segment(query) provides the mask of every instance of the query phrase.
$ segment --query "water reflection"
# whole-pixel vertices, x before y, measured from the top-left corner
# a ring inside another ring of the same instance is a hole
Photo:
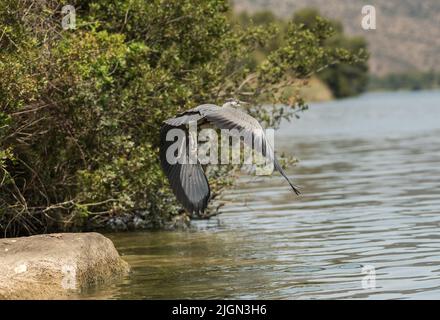
[[[440,94],[435,92],[374,94],[358,98],[313,106],[300,121],[283,125],[278,134],[277,149],[301,157],[298,167],[288,169],[291,176],[302,188],[303,196],[299,198],[293,196],[288,186],[280,176],[266,177],[243,177],[235,188],[229,191],[223,199],[228,202],[219,218],[195,223],[196,232],[165,232],[110,235],[124,257],[133,267],[133,273],[121,282],[85,293],[83,297],[120,298],[261,298],[265,299],[366,298],[388,299],[440,297],[440,142]],[[363,289],[361,283],[363,265],[373,265],[376,269],[376,289]]]

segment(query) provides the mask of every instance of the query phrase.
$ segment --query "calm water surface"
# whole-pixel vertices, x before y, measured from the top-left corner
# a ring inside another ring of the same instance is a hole
[[[418,92],[414,93],[384,93],[368,94],[359,98],[313,105],[299,120],[283,124],[277,134],[276,150],[299,157],[300,163],[287,171],[302,188],[303,196],[295,197],[284,180],[277,174],[271,177],[244,177],[235,188],[228,191],[224,198],[227,202],[222,215],[209,221],[196,222],[194,232],[125,233],[109,235],[126,261],[133,267],[133,273],[117,283],[83,293],[85,298],[166,298],[321,299],[354,298],[393,299],[440,298],[440,92]],[[376,288],[366,289],[362,287],[362,266],[374,266],[376,273]]]

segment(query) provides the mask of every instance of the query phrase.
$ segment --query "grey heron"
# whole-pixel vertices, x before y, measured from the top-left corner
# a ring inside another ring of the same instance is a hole
[[[170,164],[166,155],[167,150],[173,142],[166,139],[169,130],[177,128],[188,131],[187,126],[190,122],[196,122],[202,124],[208,124],[218,129],[226,129],[252,137],[251,143],[254,142],[254,146],[250,145],[250,147],[255,149],[255,145],[259,144],[261,148],[259,149],[264,156],[272,154],[273,167],[285,178],[294,192],[298,195],[300,194],[298,189],[289,179],[279,163],[273,152],[267,152],[269,149],[273,151],[272,147],[266,137],[263,128],[257,120],[248,114],[236,108],[240,102],[236,100],[230,100],[221,107],[213,104],[204,104],[179,114],[175,117],[164,121],[161,127],[160,138],[160,160],[162,168],[168,179],[172,190],[178,200],[189,213],[194,213],[198,214],[203,213],[208,204],[210,196],[210,187],[202,166],[198,160],[196,163],[178,163]]]

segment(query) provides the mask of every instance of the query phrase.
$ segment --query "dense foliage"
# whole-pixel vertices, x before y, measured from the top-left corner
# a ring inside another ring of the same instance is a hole
[[[64,31],[61,26],[61,8],[67,1],[39,0],[5,0],[0,3],[0,228],[5,235],[103,227],[162,227],[177,216],[179,209],[169,191],[158,162],[158,130],[162,121],[180,111],[206,102],[221,103],[227,98],[235,97],[250,103],[250,110],[268,125],[275,125],[283,117],[287,118],[305,106],[299,96],[279,94],[284,84],[299,86],[306,77],[336,61],[354,61],[357,57],[347,50],[323,45],[333,32],[331,24],[319,18],[311,29],[291,22],[284,28],[282,46],[270,49],[263,60],[252,66],[251,57],[256,49],[270,46],[271,40],[280,30],[275,26],[267,27],[251,26],[244,28],[232,23],[228,2],[224,0],[181,0],[68,1],[76,8],[76,29]],[[214,170],[213,186],[216,190],[222,185],[226,172]],[[286,112],[278,103],[289,105],[291,112]],[[273,108],[261,108],[268,102]]]
[[[324,69],[317,73],[318,77],[325,82],[332,92],[334,97],[340,98],[357,95],[365,91],[367,87],[368,83],[367,46],[365,39],[361,37],[349,37],[345,35],[341,24],[338,21],[326,19],[327,23],[331,26],[334,31],[330,37],[326,37],[322,39],[322,45],[329,48],[335,49],[342,48],[352,52],[356,52],[359,57],[365,57],[354,62],[346,63],[339,63],[339,58],[332,62]],[[250,15],[245,12],[241,13],[237,19],[240,24],[247,26],[252,24],[263,26],[267,26],[275,23],[281,31],[272,38],[267,48],[263,48],[257,51],[254,56],[254,65],[272,51],[284,45],[284,40],[286,37],[282,35],[288,30],[287,25],[289,23],[277,17],[271,11],[261,11]],[[292,19],[297,25],[301,25],[305,28],[312,30],[316,29],[320,20],[320,15],[319,11],[313,8],[305,8],[295,12]]]

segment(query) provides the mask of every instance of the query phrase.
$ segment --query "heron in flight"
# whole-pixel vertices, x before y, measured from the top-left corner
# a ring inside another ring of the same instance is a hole
[[[271,157],[269,160],[273,163],[275,169],[286,179],[293,191],[298,195],[300,194],[298,189],[289,179],[279,163],[273,152],[273,148],[270,144],[266,137],[263,129],[259,122],[254,118],[246,113],[236,108],[241,102],[231,99],[221,107],[213,104],[204,104],[179,114],[175,117],[164,121],[161,127],[160,136],[160,160],[162,168],[168,179],[172,190],[178,200],[189,213],[194,213],[199,214],[204,212],[208,204],[210,196],[210,189],[208,181],[203,169],[199,161],[195,163],[178,163],[170,164],[167,160],[167,150],[174,141],[167,141],[167,133],[172,129],[178,128],[188,132],[187,126],[192,122],[196,122],[199,124],[208,124],[218,129],[228,129],[231,134],[239,132],[241,136],[249,136],[253,138],[251,140],[244,139],[245,143],[250,140],[250,147],[254,149],[258,149],[264,156]],[[256,148],[258,144],[260,149]],[[254,143],[252,147],[252,140]]]

